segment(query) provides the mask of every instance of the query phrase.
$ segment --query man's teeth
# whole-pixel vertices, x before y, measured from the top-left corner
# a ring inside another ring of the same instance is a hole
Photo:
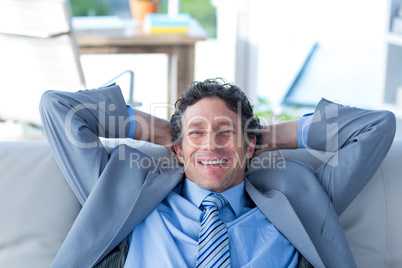
[[[201,164],[206,165],[210,165],[219,164],[226,163],[227,161],[226,159],[223,159],[219,160],[205,161],[201,161]]]

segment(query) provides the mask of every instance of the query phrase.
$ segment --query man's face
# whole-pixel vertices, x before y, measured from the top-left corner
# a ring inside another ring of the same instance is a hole
[[[255,137],[246,143],[241,126],[241,121],[237,114],[228,108],[224,102],[219,98],[203,98],[195,104],[187,108],[184,114],[182,123],[183,139],[181,147],[177,144],[174,146],[180,161],[184,166],[186,175],[188,179],[196,183],[199,187],[216,192],[222,192],[242,182],[244,178],[245,168],[247,158],[251,158],[254,152],[255,142]]]

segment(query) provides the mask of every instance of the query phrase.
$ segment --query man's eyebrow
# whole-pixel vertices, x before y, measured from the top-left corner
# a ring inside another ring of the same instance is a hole
[[[207,125],[205,121],[203,120],[199,121],[193,121],[189,124],[188,125],[187,127],[190,128],[196,128],[205,127]]]
[[[232,127],[236,128],[237,126],[236,122],[231,121],[233,120],[223,119],[217,119],[216,121],[215,119],[215,124],[217,124],[219,126],[225,126]],[[189,128],[203,128],[207,126],[208,125],[206,121],[204,120],[196,120],[191,122],[186,126]]]
[[[215,120],[215,121],[218,126],[226,126],[230,127],[237,128],[237,122],[230,119],[219,119]]]
[[[234,127],[237,125],[234,122],[226,120],[217,120],[216,123],[220,126],[225,126]]]

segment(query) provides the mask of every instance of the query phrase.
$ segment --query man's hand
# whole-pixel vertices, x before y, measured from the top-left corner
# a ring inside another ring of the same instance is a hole
[[[153,143],[161,145],[165,147],[171,152],[172,139],[170,127],[170,121],[156,117],[141,111],[135,109],[136,127],[133,139],[140,140],[144,140]]]
[[[263,152],[281,149],[294,149],[298,148],[298,126],[299,120],[293,120],[274,125],[270,125],[264,126],[261,130],[263,135],[262,144],[256,148],[255,156],[256,156]]]

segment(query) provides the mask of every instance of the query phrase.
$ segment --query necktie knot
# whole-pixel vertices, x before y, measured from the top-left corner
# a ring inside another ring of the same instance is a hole
[[[220,210],[226,206],[228,205],[228,200],[222,195],[217,193],[213,193],[205,197],[205,198],[202,202],[202,206],[207,210],[214,207],[215,208],[219,211]]]

